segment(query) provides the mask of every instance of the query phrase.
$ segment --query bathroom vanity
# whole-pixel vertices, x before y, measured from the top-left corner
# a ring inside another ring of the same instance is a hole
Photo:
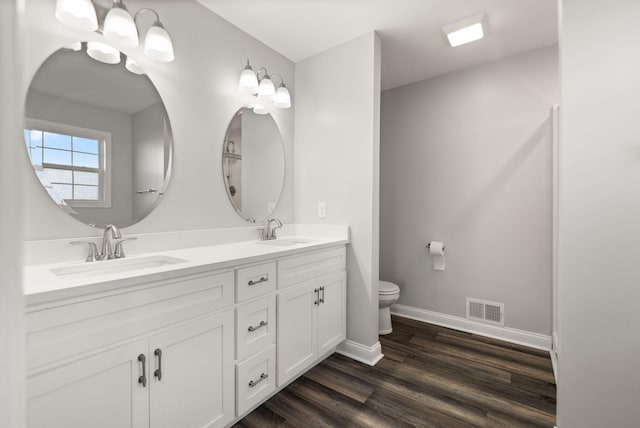
[[[25,270],[25,297],[26,301],[28,427],[100,428],[127,427],[221,427],[230,425],[335,350],[346,334],[346,285],[345,256],[348,236],[331,238],[282,238],[269,242],[250,241],[142,254],[112,261],[29,266]]]

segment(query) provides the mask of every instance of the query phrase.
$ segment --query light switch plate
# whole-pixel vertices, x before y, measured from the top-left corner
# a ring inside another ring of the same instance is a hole
[[[326,218],[326,202],[319,202],[318,205],[318,218]]]

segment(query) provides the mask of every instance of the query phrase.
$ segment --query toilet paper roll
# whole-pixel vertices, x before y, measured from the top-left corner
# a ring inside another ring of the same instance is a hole
[[[445,246],[443,242],[431,241],[428,246],[430,255],[432,255],[434,259],[434,270],[445,270]]]

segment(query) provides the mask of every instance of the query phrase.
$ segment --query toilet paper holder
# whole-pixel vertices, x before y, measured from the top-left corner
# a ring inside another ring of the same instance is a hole
[[[426,244],[426,248],[429,249],[431,248],[431,242],[430,242]],[[445,250],[445,246],[443,244],[443,251]]]

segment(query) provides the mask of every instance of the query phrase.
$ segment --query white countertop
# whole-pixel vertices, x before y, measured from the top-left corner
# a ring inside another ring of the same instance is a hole
[[[90,262],[106,267],[110,263],[160,256],[182,259],[184,262],[144,268],[123,272],[110,272],[91,278],[84,277],[70,278],[56,275],[51,270],[79,266],[83,266],[86,262],[81,261],[47,264],[31,265],[24,268],[24,282],[23,289],[27,306],[37,305],[104,292],[168,278],[208,271],[230,269],[238,265],[255,263],[276,258],[283,257],[349,243],[349,233],[346,227],[346,233],[329,236],[303,236],[299,235],[278,237],[279,240],[301,239],[309,242],[285,246],[267,245],[256,240],[160,251],[128,256],[126,259]]]

